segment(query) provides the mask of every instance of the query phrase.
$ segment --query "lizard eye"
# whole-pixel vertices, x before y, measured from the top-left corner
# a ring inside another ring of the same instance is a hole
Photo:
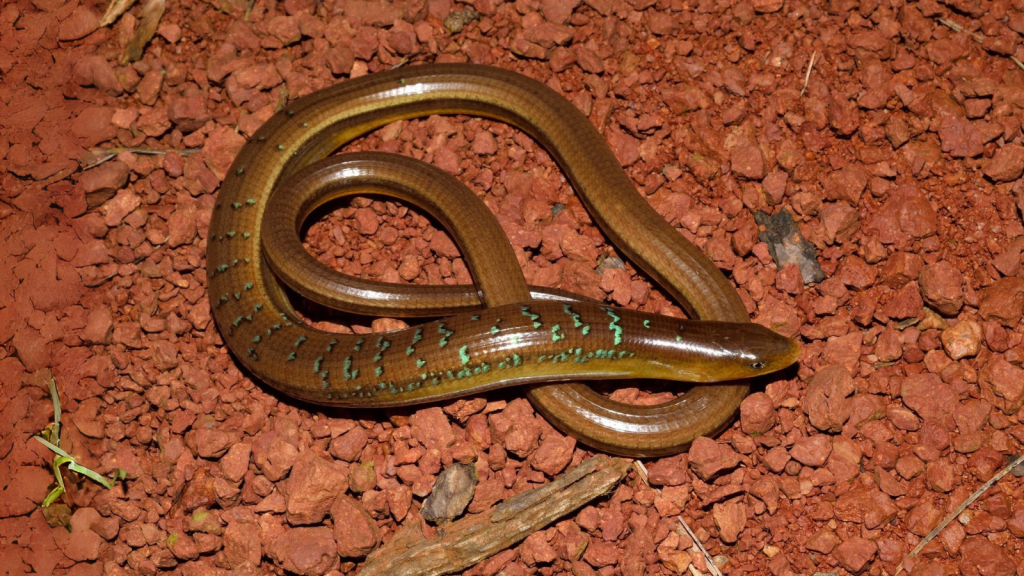
[[[762,362],[754,362],[750,364],[750,367],[755,370],[760,370],[764,368],[766,363]]]

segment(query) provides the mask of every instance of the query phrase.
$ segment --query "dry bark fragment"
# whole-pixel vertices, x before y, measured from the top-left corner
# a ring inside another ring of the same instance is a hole
[[[632,466],[630,460],[598,455],[584,462],[557,480],[541,487],[516,495],[478,515],[455,522],[434,538],[423,538],[420,521],[409,522],[386,545],[370,556],[360,575],[367,576],[390,574],[414,574],[425,576],[446,574],[460,571],[519,542],[542,527],[574,511],[597,497],[611,492]]]

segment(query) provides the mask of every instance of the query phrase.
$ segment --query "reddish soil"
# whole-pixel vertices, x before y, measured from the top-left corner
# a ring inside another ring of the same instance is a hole
[[[551,479],[590,454],[541,419],[515,389],[419,410],[327,413],[282,397],[240,372],[209,317],[204,266],[207,221],[220,180],[241,143],[283,102],[346,79],[408,62],[471,61],[511,68],[545,82],[590,115],[652,206],[728,271],[755,320],[804,342],[800,367],[768,379],[745,401],[740,420],[717,438],[699,440],[688,455],[646,462],[659,495],[631,476],[614,494],[471,569],[467,574],[614,575],[671,574],[702,563],[675,519],[680,513],[729,574],[889,573],[943,517],[1023,449],[1024,180],[1024,1],[854,1],[519,0],[377,2],[333,0],[256,0],[247,16],[245,0],[173,0],[139,63],[120,65],[120,54],[139,21],[138,5],[111,27],[99,28],[99,0],[9,0],[0,7],[0,563],[4,574],[254,573],[355,574],[365,554],[417,515],[439,472],[453,462],[475,463],[480,478],[470,512]],[[485,198],[511,238],[529,280],[656,312],[678,313],[661,292],[616,257],[539,145],[507,126],[477,119],[433,118],[388,127],[352,146],[409,153],[454,173]],[[471,282],[453,243],[416,209],[366,198],[340,208],[310,228],[309,248],[343,271],[396,282]],[[913,575],[1024,575],[1024,481],[1008,474],[906,566]],[[110,491],[81,481],[45,516],[39,505],[52,483],[51,454],[30,438],[53,418],[45,385],[47,368],[55,375],[64,407],[64,445],[85,465],[105,473],[123,467],[129,477]],[[792,210],[802,232],[817,248],[826,280],[806,286],[794,265],[778,270],[758,238],[753,213]],[[115,147],[171,151],[160,156],[129,152],[82,172],[88,149]],[[481,15],[452,34],[445,18],[472,7]],[[616,397],[649,400],[648,392],[624,390]]]

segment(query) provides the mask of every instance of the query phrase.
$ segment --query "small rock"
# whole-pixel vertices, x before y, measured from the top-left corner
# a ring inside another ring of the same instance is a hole
[[[857,165],[850,165],[840,170],[833,175],[826,177],[824,184],[824,192],[826,198],[845,202],[851,206],[856,207],[869,181],[869,175],[863,168]]]
[[[766,174],[766,168],[764,156],[759,146],[755,144],[737,146],[731,150],[730,157],[732,171],[749,180],[759,181],[765,178]]]
[[[96,196],[111,196],[126,185],[130,172],[130,168],[127,164],[115,160],[106,162],[84,172],[79,181],[87,195]]]
[[[740,405],[740,419],[742,431],[751,436],[758,436],[771,430],[777,419],[777,415],[771,399],[768,395],[762,392],[757,392],[746,397]]]
[[[917,282],[910,282],[895,293],[893,297],[882,309],[883,313],[890,318],[897,319],[919,318],[923,317],[923,309],[924,303],[921,294],[919,286]]]
[[[99,557],[101,549],[104,544],[103,539],[97,534],[91,530],[84,530],[77,532],[73,532],[70,536],[64,549],[64,554],[72,560],[81,562],[84,561],[94,561]]]
[[[819,467],[825,464],[832,450],[832,446],[829,437],[824,435],[816,435],[808,437],[804,437],[797,439],[789,450],[790,456],[794,459],[807,466],[815,467]]]
[[[530,463],[533,468],[553,477],[562,471],[571,461],[576,444],[576,440],[570,437],[551,434],[543,440],[538,448],[530,457]]]
[[[1013,559],[1007,555],[1002,547],[992,542],[983,536],[971,536],[966,538],[961,546],[961,559],[960,566],[962,574],[979,573],[985,576],[1014,576],[1017,572],[1017,568]]]
[[[1016,414],[1024,404],[1024,369],[1015,366],[1007,361],[1001,356],[997,355],[994,359],[986,363],[979,372],[979,383],[989,389],[997,400],[996,405],[1006,415]]]
[[[1000,279],[985,289],[981,297],[979,312],[983,319],[997,321],[1002,325],[1014,329],[1019,323],[1024,312],[1024,279],[1013,277]]]
[[[942,260],[924,268],[920,276],[920,286],[923,299],[928,305],[941,314],[948,317],[955,316],[963,305],[963,293],[962,288],[963,278],[960,272],[948,261]]]
[[[173,123],[184,133],[190,133],[201,127],[211,118],[207,109],[206,100],[202,94],[197,91],[193,91],[182,96],[171,98],[167,110],[168,119]]]
[[[707,481],[722,472],[736,467],[739,463],[739,455],[730,447],[720,444],[709,438],[699,436],[692,444],[689,453],[689,461],[692,471],[703,480]]]
[[[839,433],[851,414],[851,405],[848,398],[855,392],[856,386],[848,371],[842,365],[832,365],[818,370],[808,383],[807,390],[802,406],[811,424],[820,431]]]
[[[233,482],[240,482],[248,470],[251,452],[251,445],[247,443],[236,443],[229,448],[227,453],[221,458],[219,462],[223,476],[227,479]]]
[[[141,202],[140,198],[135,194],[128,190],[121,190],[110,200],[104,204],[101,210],[104,214],[104,220],[107,226],[112,228],[118,226],[126,216],[140,206]]]
[[[901,387],[901,396],[904,404],[926,420],[944,421],[952,412],[958,401],[957,395],[951,386],[942,382],[938,375],[926,373],[908,376]]]
[[[984,174],[989,178],[995,182],[1011,182],[1020,178],[1024,172],[1024,147],[1017,144],[1011,144],[1000,147],[990,161],[984,167]]]
[[[687,470],[688,461],[686,455],[678,455],[676,456],[662,458],[655,460],[648,465],[648,479],[651,485],[656,486],[667,486],[669,487],[682,485],[690,479]]]
[[[376,523],[366,510],[355,500],[348,496],[340,495],[333,504],[330,511],[334,526],[334,536],[337,554],[345,558],[362,558],[371,552],[380,542],[380,534]]]
[[[462,514],[473,497],[478,480],[475,466],[466,464],[454,464],[443,471],[438,477],[430,496],[425,500],[421,513],[427,521],[437,523],[451,520]]]
[[[954,326],[942,331],[940,339],[947,354],[954,360],[976,356],[981,349],[982,337],[982,326],[977,322],[970,320],[964,320],[959,322]]]
[[[335,543],[330,528],[320,526],[316,527],[287,528],[268,545],[267,554],[286,571],[305,576],[319,576],[336,568],[338,563]]]
[[[167,540],[168,548],[176,559],[184,561],[197,559],[199,555],[199,551],[195,541],[191,536],[182,532],[172,531]]]
[[[873,529],[888,523],[895,518],[898,510],[889,497],[876,488],[869,488],[865,487],[852,489],[839,496],[834,505],[834,512],[836,519],[847,522],[863,523],[869,529]]]
[[[334,462],[322,459],[310,451],[300,456],[293,466],[287,484],[287,517],[290,524],[295,525],[320,523],[338,496],[346,491],[348,487],[346,471]]]
[[[450,447],[455,441],[455,436],[448,418],[440,407],[433,407],[416,411],[410,418],[410,423],[412,430],[412,435],[424,446],[429,449],[433,448],[442,449]]]
[[[336,458],[350,462],[357,460],[367,443],[369,437],[365,429],[358,426],[332,440],[330,444],[330,453]]]
[[[109,343],[113,330],[113,317],[109,308],[101,307],[90,310],[85,328],[79,332],[79,336],[84,344],[105,344]]]
[[[224,180],[232,163],[246,141],[244,137],[226,126],[221,126],[211,131],[207,137],[206,142],[201,153],[203,160],[218,179]]]
[[[349,472],[348,479],[349,486],[352,492],[357,494],[361,494],[376,487],[377,483],[374,461],[366,461],[358,465],[351,468]]]
[[[806,542],[806,549],[824,554],[830,554],[833,550],[841,541],[834,531],[827,528],[823,528],[816,533]]]
[[[834,551],[833,556],[839,561],[840,565],[852,573],[858,573],[865,569],[876,554],[878,549],[876,544],[869,540],[859,537],[854,537],[840,544]]]
[[[747,513],[745,505],[741,502],[728,502],[730,503],[714,504],[712,508],[712,514],[715,524],[719,528],[721,540],[728,544],[735,543],[745,526],[747,519]]]

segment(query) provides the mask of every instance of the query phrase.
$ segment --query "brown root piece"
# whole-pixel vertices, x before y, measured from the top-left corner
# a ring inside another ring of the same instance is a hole
[[[122,65],[140,60],[142,56],[144,48],[155,34],[165,9],[165,0],[147,0],[142,9],[140,23],[135,34],[126,46],[121,59]]]
[[[114,22],[135,3],[135,0],[113,0],[108,7],[101,19],[100,24],[101,27],[108,26]]]
[[[434,538],[423,538],[420,520],[409,522],[384,546],[370,556],[359,576],[410,574],[423,576],[447,574],[460,571],[517,543],[539,529],[581,507],[596,498],[612,491],[630,469],[630,460],[599,455],[587,460],[560,478],[544,486],[516,495],[478,515],[458,521],[448,526]]]

